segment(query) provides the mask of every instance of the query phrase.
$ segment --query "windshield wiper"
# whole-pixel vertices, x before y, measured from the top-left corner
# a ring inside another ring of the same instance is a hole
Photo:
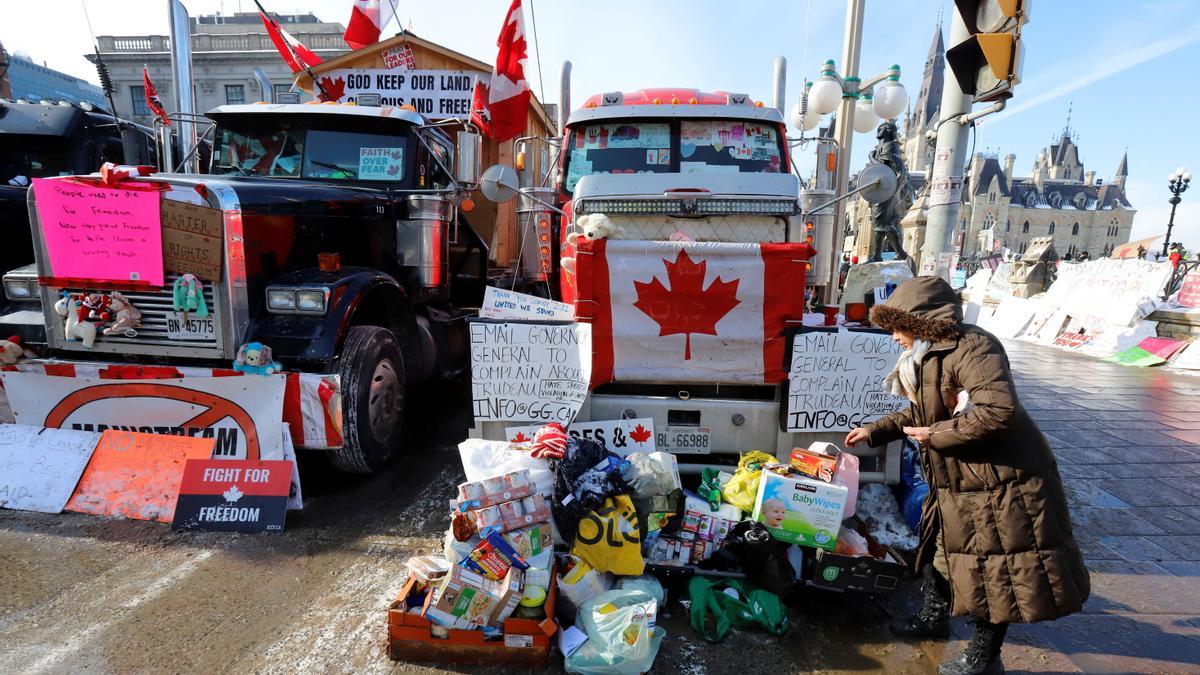
[[[239,175],[248,176],[254,175],[241,166],[232,165],[219,165],[215,167],[219,170],[224,169],[234,169],[241,173]]]
[[[347,174],[352,178],[357,178],[357,171],[334,163],[330,163],[310,159],[307,161],[311,164],[325,168],[343,172]]]

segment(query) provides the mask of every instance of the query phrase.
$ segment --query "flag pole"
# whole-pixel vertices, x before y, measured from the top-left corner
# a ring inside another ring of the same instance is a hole
[[[304,59],[298,56],[292,48],[285,38],[283,42],[296,63],[300,64],[302,68],[310,77],[314,85],[321,93],[323,97],[328,97],[328,94]],[[282,28],[274,18],[264,9],[259,0],[254,0],[255,4],[259,9],[261,14],[271,22],[277,31],[281,31],[280,35],[282,36]]]

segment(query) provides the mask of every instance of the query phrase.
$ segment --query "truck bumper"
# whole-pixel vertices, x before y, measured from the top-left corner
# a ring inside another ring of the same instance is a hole
[[[27,303],[21,304],[12,303],[0,308],[0,338],[6,338],[13,335],[19,336],[24,346],[42,346],[46,344],[45,320],[40,308],[35,305],[31,307]]]
[[[709,431],[710,450],[707,454],[675,452],[681,473],[698,473],[707,467],[728,469],[741,453],[757,450],[773,453],[782,463],[787,463],[792,449],[823,440],[842,448],[846,432],[813,432],[791,433],[780,431],[779,403],[775,401],[705,398],[680,399],[672,397],[592,394],[588,397],[576,419],[580,421],[610,420],[624,418],[653,418],[657,440],[660,444],[670,421],[675,428],[683,419]],[[900,476],[901,443],[896,442],[880,448],[854,448],[850,451],[861,458],[860,482],[897,484]],[[500,440],[506,439],[505,427],[529,424],[521,422],[484,422],[471,431],[472,437]]]

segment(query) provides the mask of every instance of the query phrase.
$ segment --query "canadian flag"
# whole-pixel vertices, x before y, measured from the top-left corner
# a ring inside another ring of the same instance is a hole
[[[378,42],[382,31],[391,21],[395,14],[395,0],[354,0],[350,19],[344,34],[344,40],[351,48],[356,50]]]
[[[497,44],[499,49],[488,90],[488,106],[492,127],[492,137],[497,141],[505,141],[521,135],[526,129],[529,104],[531,95],[529,85],[525,78],[524,67],[527,55],[521,0],[513,0],[505,19]]]
[[[163,106],[149,75],[147,66],[143,67],[143,80],[144,90],[147,106],[163,123],[169,126],[170,122],[168,115]]]
[[[485,83],[477,79],[474,86],[472,98],[470,119],[471,123],[478,127],[483,135],[488,137],[492,137],[492,126],[490,113],[488,107],[488,88]]]
[[[593,325],[593,385],[616,381],[764,384],[781,382],[787,376],[785,327],[800,324],[803,318],[806,263],[813,250],[806,244],[776,243],[720,243],[606,240],[580,240],[577,261],[579,296],[575,305],[578,318]]]
[[[259,2],[255,0],[256,5],[260,11],[260,17],[272,42],[285,62],[294,73],[307,69],[322,62],[321,58],[297,40],[282,28],[266,11]]]

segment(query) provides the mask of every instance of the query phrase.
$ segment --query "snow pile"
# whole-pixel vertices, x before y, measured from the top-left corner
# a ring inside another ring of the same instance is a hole
[[[865,484],[860,486],[855,514],[866,523],[868,530],[881,544],[888,545],[902,551],[914,551],[918,544],[918,537],[911,532],[897,503],[890,489],[882,484]]]

